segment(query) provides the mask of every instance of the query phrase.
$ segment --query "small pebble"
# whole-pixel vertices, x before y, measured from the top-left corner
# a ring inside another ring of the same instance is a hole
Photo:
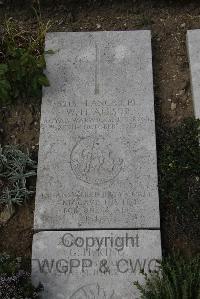
[[[185,28],[186,24],[184,23],[183,22],[180,26],[181,28]]]
[[[171,110],[174,111],[175,110],[177,105],[175,105],[177,104],[172,102],[171,105]]]

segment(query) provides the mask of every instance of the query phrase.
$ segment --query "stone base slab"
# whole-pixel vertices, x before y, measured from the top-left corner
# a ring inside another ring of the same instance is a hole
[[[88,231],[52,231],[40,232],[34,235],[33,247],[32,274],[33,283],[36,285],[40,282],[44,285],[43,299],[125,299],[140,298],[137,289],[134,285],[134,281],[138,281],[142,282],[144,278],[140,271],[144,269],[145,273],[158,267],[157,259],[161,259],[161,243],[159,230],[92,230]]]

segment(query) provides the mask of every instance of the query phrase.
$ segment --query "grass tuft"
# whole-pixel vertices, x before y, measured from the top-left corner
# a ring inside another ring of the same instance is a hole
[[[145,284],[143,285],[137,282],[134,283],[137,287],[141,295],[141,299],[200,299],[200,255],[193,258],[185,257],[178,255],[173,254],[172,256],[164,259],[160,264],[159,270],[154,272],[149,275],[145,274]]]
[[[23,99],[33,97],[40,97],[41,95],[42,86],[48,86],[49,82],[46,76],[43,72],[43,70],[46,66],[44,55],[44,44],[45,36],[51,25],[50,22],[43,22],[40,15],[35,11],[37,18],[37,27],[34,32],[30,31],[23,27],[17,22],[11,18],[5,20],[2,31],[2,37],[0,43],[0,104],[4,104],[11,103],[19,98]]]

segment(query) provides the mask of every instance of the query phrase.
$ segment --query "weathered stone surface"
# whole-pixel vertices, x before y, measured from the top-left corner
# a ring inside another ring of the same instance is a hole
[[[85,231],[41,232],[34,235],[33,249],[32,278],[36,287],[40,281],[43,285],[45,290],[43,294],[43,298],[47,299],[123,299],[134,299],[139,298],[137,289],[133,284],[134,281],[138,281],[143,282],[143,276],[140,271],[144,268],[144,271],[154,270],[158,265],[156,260],[161,258],[160,235],[159,230],[142,231],[140,230],[121,230],[117,231],[112,230],[108,231]]]
[[[194,30],[189,30],[187,33],[187,43],[189,60],[190,64],[191,82],[193,98],[194,108],[195,117],[200,119],[200,32],[199,28]]]
[[[132,228],[159,227],[159,208],[157,182],[157,171],[152,70],[151,36],[149,31],[134,31],[130,32],[60,33],[49,33],[46,42],[46,49],[54,50],[55,54],[47,56],[47,73],[51,86],[44,90],[42,108],[40,142],[35,219],[35,229],[102,228]]]

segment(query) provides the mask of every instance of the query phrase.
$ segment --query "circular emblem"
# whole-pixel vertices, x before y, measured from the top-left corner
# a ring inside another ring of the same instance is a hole
[[[83,181],[89,184],[94,184],[98,185],[103,184],[112,180],[117,177],[122,169],[123,165],[123,159],[119,157],[116,145],[111,144],[105,137],[99,136],[91,136],[80,140],[74,147],[71,153],[70,161],[72,170],[78,179]]]
[[[70,297],[70,299],[122,299],[122,297],[116,295],[114,289],[110,295],[107,295],[105,290],[101,287],[100,287],[98,283],[91,284],[85,285],[81,287],[73,293]]]
[[[71,295],[70,299],[102,299],[106,299],[105,295],[105,291],[101,288],[100,288],[99,284],[89,284],[81,287],[77,290]]]

